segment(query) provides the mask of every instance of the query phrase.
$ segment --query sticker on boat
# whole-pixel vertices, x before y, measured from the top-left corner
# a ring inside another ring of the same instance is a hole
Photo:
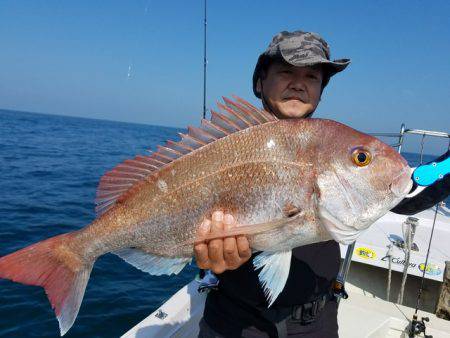
[[[432,263],[428,263],[425,270],[425,273],[429,275],[435,275],[433,276],[439,275],[443,272],[442,271],[437,265]],[[419,270],[423,272],[425,267],[425,263],[421,263],[419,266]]]
[[[375,259],[377,256],[375,251],[369,248],[364,247],[360,247],[356,249],[355,250],[355,254],[362,258],[367,259]]]

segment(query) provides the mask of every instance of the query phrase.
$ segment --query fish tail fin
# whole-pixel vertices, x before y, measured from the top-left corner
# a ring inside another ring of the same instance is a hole
[[[58,319],[61,335],[65,334],[73,324],[75,320],[79,310],[94,261],[87,261],[78,253],[73,251],[65,244],[74,238],[75,233],[69,233],[47,239],[0,258],[0,278],[8,279],[17,282],[28,285],[35,285],[43,287]]]

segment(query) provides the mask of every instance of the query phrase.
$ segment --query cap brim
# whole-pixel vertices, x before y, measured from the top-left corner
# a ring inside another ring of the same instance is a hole
[[[328,62],[320,63],[322,64],[328,68],[331,73],[330,76],[342,71],[351,63],[351,60],[349,59],[340,59],[332,61],[326,60]]]
[[[299,67],[308,67],[318,65],[323,65],[328,70],[329,74],[329,76],[332,76],[337,73],[342,71],[350,64],[351,60],[349,59],[339,59],[332,61],[328,60],[324,58],[320,58],[313,60],[309,60],[307,59],[300,62],[291,62],[287,60],[287,59],[283,57],[284,60],[288,63],[294,66]]]

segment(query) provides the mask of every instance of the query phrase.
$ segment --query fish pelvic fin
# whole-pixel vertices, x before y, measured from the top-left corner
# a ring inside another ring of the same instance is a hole
[[[93,263],[84,261],[82,257],[65,246],[64,242],[68,241],[73,237],[74,233],[70,233],[61,235],[42,241],[0,258],[0,278],[6,279],[28,285],[42,286],[45,291],[58,320],[61,335],[64,335],[72,326],[77,316],[85,291],[86,286],[92,269]]]
[[[292,252],[293,251],[289,250],[288,251],[270,252],[265,251],[256,256],[253,260],[253,263],[255,270],[261,269],[258,275],[261,284],[270,307],[274,302],[282,291],[287,281],[289,275]]]
[[[119,250],[113,252],[125,261],[140,270],[156,276],[165,275],[178,274],[185,266],[187,264],[191,262],[192,258],[180,257],[171,258],[153,255],[140,249],[127,248]]]

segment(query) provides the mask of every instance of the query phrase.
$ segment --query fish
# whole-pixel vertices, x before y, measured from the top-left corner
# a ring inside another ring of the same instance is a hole
[[[0,278],[44,288],[58,321],[61,335],[68,331],[76,319],[93,265],[98,258],[107,253],[114,253],[138,269],[153,275],[166,275],[177,274],[192,260],[194,244],[220,237],[247,235],[252,252],[260,252],[253,261],[270,307],[283,289],[288,277],[292,248],[331,239],[343,244],[353,243],[361,233],[403,199],[412,187],[411,171],[405,159],[392,148],[377,139],[338,122],[324,119],[280,119],[238,97],[218,103],[219,111],[211,110],[211,119],[202,119],[200,127],[189,127],[178,142],[169,141],[149,155],[140,155],[119,164],[101,178],[96,195],[96,218],[84,228],[47,239],[0,258]],[[213,234],[199,235],[199,225],[217,209],[233,214],[239,226]]]

